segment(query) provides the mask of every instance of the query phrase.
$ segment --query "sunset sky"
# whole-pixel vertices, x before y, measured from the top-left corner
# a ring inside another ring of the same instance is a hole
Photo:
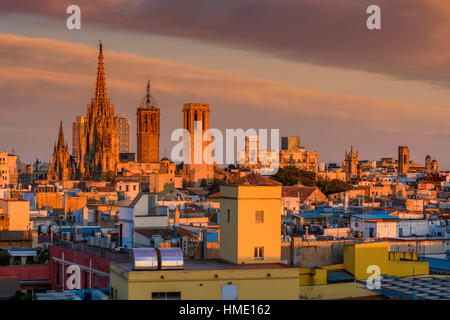
[[[182,126],[182,104],[189,102],[209,103],[211,108],[211,126],[215,128],[279,128],[281,136],[298,135],[303,146],[319,153],[319,162],[339,162],[352,143],[359,151],[360,160],[384,157],[397,157],[397,145],[409,145],[412,160],[422,164],[427,153],[439,161],[441,168],[450,168],[450,1],[434,0],[251,0],[229,1],[199,0],[133,0],[71,1],[55,0],[23,1],[1,0],[0,7],[0,150],[15,151],[23,161],[49,160],[58,134],[59,121],[63,121],[65,135],[71,149],[72,123],[76,116],[86,114],[86,106],[94,95],[98,45],[98,39],[103,42],[108,94],[117,112],[132,120],[132,147],[135,152],[136,109],[144,95],[148,74],[152,81],[152,94],[161,110],[160,154],[170,156],[170,132]],[[66,7],[75,3],[81,7],[81,30],[67,30],[66,25]],[[371,3],[381,6],[381,30],[367,30],[366,25],[366,9]]]

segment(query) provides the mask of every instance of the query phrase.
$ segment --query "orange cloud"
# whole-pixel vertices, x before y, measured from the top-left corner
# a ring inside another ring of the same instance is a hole
[[[89,24],[98,24],[119,30],[127,30],[139,33],[149,33],[193,39],[229,47],[240,47],[291,60],[326,66],[334,66],[386,74],[403,79],[426,80],[448,86],[450,79],[450,49],[448,39],[450,35],[450,6],[447,1],[439,0],[296,0],[244,0],[240,1],[180,0],[135,1],[131,0],[103,0],[101,6],[91,0],[80,0],[76,3],[82,8],[83,20]],[[59,0],[42,0],[38,2],[9,0],[1,0],[0,13],[26,13],[64,19],[67,4]],[[366,28],[366,8],[372,4],[380,5],[382,12],[382,30],[370,31]]]

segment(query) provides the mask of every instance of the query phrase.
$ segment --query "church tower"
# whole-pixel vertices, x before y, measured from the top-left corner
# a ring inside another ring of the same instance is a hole
[[[65,141],[64,137],[63,128],[62,122],[60,122],[59,134],[57,142],[54,146],[54,149],[48,177],[49,177],[49,180],[59,181],[66,180],[70,179],[71,172],[70,167],[71,167],[70,156],[68,150],[68,146]]]
[[[116,174],[117,166],[119,159],[119,138],[117,128],[117,118],[114,112],[114,107],[107,96],[105,75],[103,61],[102,43],[100,41],[99,48],[98,63],[96,85],[94,97],[87,106],[85,129],[80,138],[80,145],[78,159],[78,171],[80,179],[100,178],[103,174],[108,173]]]
[[[408,173],[410,162],[409,158],[410,154],[409,150],[407,146],[399,146],[398,149],[398,174],[401,175],[405,175]]]
[[[350,151],[351,152],[346,151],[345,158],[345,167],[346,179],[350,180],[351,179],[358,176],[358,170],[359,156],[358,151],[354,152],[353,147],[352,145]]]
[[[159,162],[159,149],[160,127],[160,112],[159,108],[155,106],[153,99],[150,94],[150,81],[147,82],[147,93],[143,105],[137,109],[137,162]]]
[[[205,133],[209,128],[209,117],[210,111],[209,104],[199,103],[185,103],[183,109],[183,128],[189,132],[191,137],[190,146],[185,143],[185,149],[190,147],[190,163],[183,163],[183,169],[185,178],[185,182],[192,186],[201,186],[204,182],[209,183],[213,181],[214,177],[214,164],[205,163],[204,155],[205,153],[205,148],[212,142],[212,138],[208,141],[203,140]],[[196,144],[196,140],[201,143],[200,147]],[[196,135],[202,135],[197,140]]]
[[[209,112],[210,114],[209,104],[195,103],[185,103],[183,109],[183,128],[189,132],[191,137],[191,144],[190,149],[191,159],[190,163],[193,164],[195,163],[195,149],[194,136],[196,131],[201,134],[203,139],[204,134],[209,128]],[[201,149],[202,157],[205,149],[209,142],[203,142],[202,138],[202,146],[197,149],[198,153]],[[203,163],[203,158],[201,158],[196,162]]]

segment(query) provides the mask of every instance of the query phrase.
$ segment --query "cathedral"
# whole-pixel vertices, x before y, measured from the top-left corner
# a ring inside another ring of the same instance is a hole
[[[73,174],[74,165],[71,161],[70,156],[68,150],[68,146],[64,139],[63,126],[61,121],[60,123],[59,134],[57,142],[54,146],[54,150],[53,152],[52,159],[49,170],[48,179],[55,181],[69,180]]]
[[[95,94],[91,101],[87,106],[87,111],[84,129],[80,137],[80,141],[77,158],[78,163],[77,168],[77,179],[97,179],[101,177],[105,174],[111,174],[115,175],[119,158],[119,139],[117,127],[117,118],[114,112],[114,107],[107,96],[105,74],[104,70],[102,45],[100,42]]]

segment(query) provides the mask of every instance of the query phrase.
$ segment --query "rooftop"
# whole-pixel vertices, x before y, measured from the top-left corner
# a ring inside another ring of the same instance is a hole
[[[401,299],[434,300],[446,300],[450,299],[450,277],[432,277],[428,276],[414,277],[415,278],[409,277],[383,276],[381,279],[380,289],[375,288],[370,290],[392,298]],[[359,283],[365,286],[362,288],[369,290],[366,286],[366,280],[358,280]]]
[[[370,220],[397,220],[400,218],[387,214],[371,214],[368,213],[364,214],[357,214],[352,216],[355,217],[359,219]]]
[[[238,179],[234,182],[230,183],[227,184],[229,185],[240,185],[261,186],[281,186],[282,184],[276,181],[258,174],[254,173],[251,173],[247,175]]]
[[[244,264],[237,264],[229,263],[225,261],[217,259],[203,259],[199,260],[189,259],[184,259],[184,270],[227,270],[232,269],[236,270],[249,269],[271,269],[290,268],[288,265],[280,263],[266,263]],[[123,269],[129,271],[133,271],[130,263],[116,263]],[[172,270],[158,270],[161,271],[172,271]],[[178,270],[173,270],[174,272]]]

